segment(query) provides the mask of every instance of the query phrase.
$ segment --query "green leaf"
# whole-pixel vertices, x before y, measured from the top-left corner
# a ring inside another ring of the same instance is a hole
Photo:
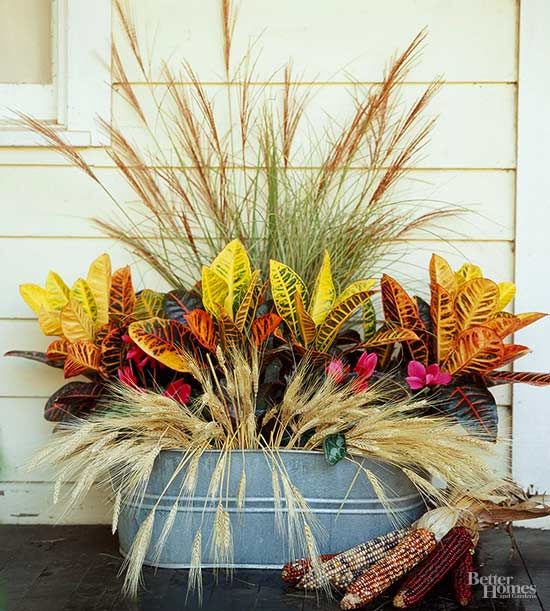
[[[346,454],[346,443],[344,433],[338,433],[326,436],[323,442],[323,447],[326,461],[331,465],[334,465],[344,458]]]

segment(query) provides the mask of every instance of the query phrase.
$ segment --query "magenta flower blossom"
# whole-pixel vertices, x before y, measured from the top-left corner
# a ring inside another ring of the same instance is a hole
[[[117,375],[120,381],[127,386],[137,389],[139,388],[137,382],[137,378],[131,366],[132,365],[126,365],[118,369]]]
[[[364,352],[358,360],[354,370],[358,374],[352,384],[353,390],[358,393],[364,391],[368,388],[368,381],[374,372],[378,361],[378,355],[375,353]]]
[[[378,355],[376,353],[372,353],[364,352],[358,360],[354,370],[359,376],[367,378],[367,379],[371,377],[376,367],[378,359]]]
[[[343,382],[349,374],[349,367],[343,363],[342,359],[334,358],[329,363],[326,367],[325,370],[326,375],[334,380],[334,382],[339,383]]]
[[[412,390],[416,390],[428,387],[432,387],[440,385],[446,385],[450,383],[453,377],[449,374],[441,371],[439,365],[434,363],[426,367],[420,362],[414,360],[409,362],[408,367],[408,375],[405,379],[407,383]]]
[[[178,379],[170,383],[162,394],[167,397],[172,399],[185,406],[189,401],[191,393],[191,386],[182,379]]]

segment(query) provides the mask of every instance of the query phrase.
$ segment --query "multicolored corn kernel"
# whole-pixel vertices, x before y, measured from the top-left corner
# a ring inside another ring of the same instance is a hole
[[[433,587],[442,580],[465,555],[469,555],[472,547],[472,536],[470,531],[462,525],[451,529],[436,546],[426,559],[415,567],[408,575],[401,587],[393,599],[394,606],[398,608],[408,608],[421,602]]]
[[[283,566],[282,573],[282,580],[286,583],[293,586],[308,572],[311,567],[311,560],[308,558],[302,558],[288,563]],[[320,556],[321,563],[324,563],[335,557],[336,554],[324,554]]]
[[[420,528],[412,530],[391,550],[380,560],[370,567],[349,586],[340,604],[342,609],[354,609],[364,606],[373,600],[430,554],[437,544],[434,533],[427,529]]]
[[[297,587],[308,589],[314,589],[322,587],[327,582],[337,589],[345,589],[371,565],[381,559],[388,551],[396,546],[403,538],[408,531],[404,529],[394,531],[353,547],[348,550],[337,555],[323,565],[322,575],[316,574],[312,571],[308,571],[298,583]]]

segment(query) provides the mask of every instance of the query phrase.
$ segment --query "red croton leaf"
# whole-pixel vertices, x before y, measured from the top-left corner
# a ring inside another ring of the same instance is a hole
[[[68,383],[56,391],[47,401],[44,412],[44,416],[47,421],[56,422],[64,422],[69,421],[77,417],[84,418],[90,415],[96,408],[105,388],[103,384],[99,382],[84,382],[74,381]]]
[[[522,372],[495,371],[486,376],[486,379],[494,385],[513,383],[523,383],[535,386],[546,386],[550,385],[550,373]]]

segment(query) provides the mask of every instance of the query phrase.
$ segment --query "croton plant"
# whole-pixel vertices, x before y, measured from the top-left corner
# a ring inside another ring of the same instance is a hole
[[[57,422],[94,413],[109,392],[112,381],[162,393],[186,404],[200,389],[189,368],[189,358],[223,371],[223,353],[253,345],[262,351],[257,405],[258,417],[283,395],[288,378],[301,359],[308,358],[313,371],[338,383],[352,378],[354,391],[362,392],[373,378],[390,372],[395,379],[395,393],[425,394],[433,410],[443,412],[486,437],[496,439],[497,409],[490,387],[511,382],[550,385],[550,374],[512,372],[502,368],[529,351],[525,346],[505,342],[506,338],[545,315],[541,313],[512,314],[503,310],[514,297],[515,285],[507,282],[498,284],[482,275],[480,268],[467,263],[455,272],[441,256],[433,255],[430,264],[430,302],[411,296],[393,277],[383,274],[378,292],[374,278],[356,281],[338,292],[332,277],[330,255],[326,252],[315,282],[311,288],[286,264],[272,259],[267,280],[254,268],[241,241],[233,240],[202,272],[202,278],[192,289],[176,289],[164,294],[146,289],[135,293],[128,266],[112,272],[109,256],[104,253],[91,264],[87,277],[77,279],[70,289],[55,271],[48,274],[44,288],[30,283],[19,287],[23,298],[34,312],[45,335],[55,337],[45,352],[11,351],[8,355],[21,356],[63,369],[66,378],[81,376],[88,379],[68,382],[50,397],[45,408],[45,418]],[[377,319],[373,296],[380,297],[383,316]]]

